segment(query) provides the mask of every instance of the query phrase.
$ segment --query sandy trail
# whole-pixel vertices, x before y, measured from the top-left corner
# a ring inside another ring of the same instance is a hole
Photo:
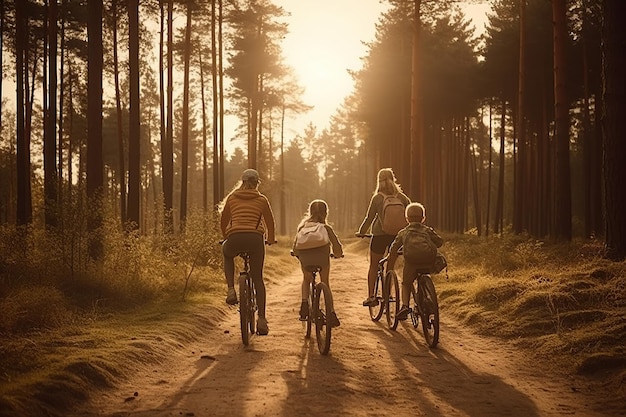
[[[413,329],[409,321],[400,324],[397,331],[388,330],[384,318],[378,323],[371,322],[366,308],[360,305],[365,295],[367,259],[362,255],[348,253],[345,258],[331,261],[331,284],[341,327],[333,329],[331,350],[328,356],[320,356],[314,339],[305,340],[303,324],[296,318],[300,300],[301,276],[294,261],[294,269],[268,288],[268,304],[269,336],[254,336],[247,348],[241,344],[237,308],[232,308],[227,320],[207,332],[206,337],[189,347],[188,355],[136,378],[118,390],[97,396],[84,416],[293,416],[334,415],[375,416],[397,414],[419,416],[524,416],[584,416],[621,415],[617,412],[596,411],[593,393],[572,377],[552,374],[514,347],[495,340],[478,336],[459,325],[442,310],[440,343],[437,349],[428,349],[420,330]],[[434,277],[435,285],[442,278]]]

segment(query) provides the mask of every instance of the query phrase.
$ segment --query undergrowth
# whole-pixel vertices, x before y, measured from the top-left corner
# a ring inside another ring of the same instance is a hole
[[[597,241],[578,240],[568,243],[552,243],[535,240],[527,236],[484,237],[451,235],[445,237],[446,244],[442,248],[449,262],[449,280],[441,275],[435,277],[441,307],[445,314],[455,316],[464,323],[472,326],[482,333],[513,341],[544,357],[559,357],[558,365],[570,366],[580,374],[611,378],[621,391],[622,396],[626,397],[626,289],[626,262],[613,262],[603,257],[603,244]]]
[[[85,318],[93,318],[112,310],[125,310],[164,300],[183,299],[193,292],[221,284],[221,254],[215,221],[198,213],[190,213],[184,231],[173,234],[161,233],[143,237],[136,232],[123,230],[116,224],[109,222],[104,225],[103,257],[95,262],[87,256],[87,237],[68,230],[48,232],[38,228],[21,229],[5,225],[0,226],[0,335],[17,335],[70,324]]]

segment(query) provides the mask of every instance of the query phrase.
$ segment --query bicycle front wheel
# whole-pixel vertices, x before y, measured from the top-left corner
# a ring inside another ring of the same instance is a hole
[[[400,307],[400,292],[397,274],[393,269],[387,272],[386,278],[385,293],[386,316],[388,327],[392,330],[396,330],[398,323],[397,315]]]
[[[251,310],[250,301],[250,297],[247,284],[248,276],[245,274],[241,274],[239,277],[239,298],[240,325],[241,331],[242,341],[244,346],[248,346],[250,337],[249,328],[250,308]]]
[[[374,306],[368,306],[370,316],[373,321],[378,321],[383,316],[384,309],[383,279],[379,272],[376,280],[374,290],[374,295],[378,303]]]
[[[333,308],[333,304],[332,295],[329,287],[324,283],[319,282],[316,287],[316,294],[314,308],[315,325],[318,348],[321,354],[324,355],[328,354],[330,348],[332,327],[329,325],[328,321],[331,315]]]
[[[419,289],[419,312],[422,323],[422,327],[425,339],[428,345],[433,349],[438,344],[439,334],[439,311],[436,291],[430,275],[425,274],[420,278]]]

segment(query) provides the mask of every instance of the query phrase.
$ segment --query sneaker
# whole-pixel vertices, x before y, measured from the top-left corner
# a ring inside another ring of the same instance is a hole
[[[372,296],[363,301],[363,306],[373,307],[378,305],[379,303],[378,299],[374,296]]]
[[[302,301],[299,314],[300,314],[299,320],[301,321],[305,321],[308,319],[309,309],[308,302],[306,301]]]
[[[269,333],[269,329],[267,319],[264,317],[260,317],[258,318],[257,327],[257,333],[260,335],[266,335]]]
[[[331,312],[331,313],[328,319],[328,325],[331,327],[338,327],[340,326],[340,322],[335,312]]]
[[[228,288],[228,294],[226,298],[226,303],[230,305],[234,305],[237,304],[237,296],[234,288]]]
[[[410,309],[408,306],[404,305],[403,305],[398,312],[396,316],[396,318],[400,321],[406,320],[410,311]]]

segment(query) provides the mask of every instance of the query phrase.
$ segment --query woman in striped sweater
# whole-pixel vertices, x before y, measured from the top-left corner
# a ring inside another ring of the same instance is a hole
[[[228,294],[225,302],[231,305],[237,304],[237,297],[234,286],[234,276],[235,272],[234,259],[240,252],[248,252],[250,259],[250,274],[255,284],[259,318],[257,326],[259,334],[264,335],[268,334],[269,330],[265,315],[266,299],[266,292],[263,277],[263,269],[265,254],[265,243],[270,244],[275,243],[275,222],[272,210],[269,202],[265,195],[261,194],[258,189],[259,181],[259,173],[253,169],[246,169],[242,175],[241,182],[228,195],[222,203],[221,218],[221,230],[225,240],[222,247],[224,263],[224,272],[228,287]]]

